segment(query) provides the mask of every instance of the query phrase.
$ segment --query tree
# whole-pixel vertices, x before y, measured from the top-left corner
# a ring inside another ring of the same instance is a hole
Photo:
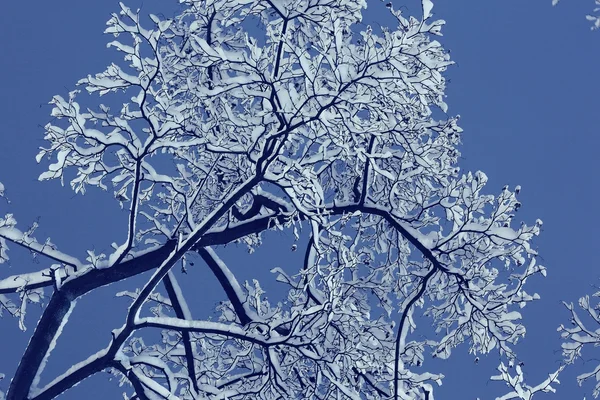
[[[447,358],[455,346],[468,341],[472,354],[486,354],[497,349],[506,360],[496,378],[512,387],[504,399],[529,399],[534,393],[551,390],[557,372],[537,386],[527,386],[512,345],[526,333],[516,309],[539,297],[523,290],[528,277],[545,273],[531,245],[543,222],[514,226],[520,188],[503,188],[497,196],[482,193],[488,177],[482,172],[462,174],[457,165],[461,129],[457,117],[446,117],[444,70],[453,63],[435,37],[445,22],[431,18],[432,2],[423,0],[421,18],[407,17],[389,5],[398,28],[378,30],[358,25],[365,2],[321,0],[298,1],[186,1],[187,9],[171,20],[151,15],[153,29],[143,27],[139,14],[121,4],[121,12],[112,16],[106,32],[119,37],[109,45],[124,53],[128,66],[110,65],[105,71],[78,82],[90,93],[129,97],[120,109],[103,104],[84,110],[77,101],[79,90],[52,99],[54,122],[45,126],[47,143],[37,160],[52,160],[40,179],[62,179],[72,173],[71,188],[82,195],[91,185],[109,192],[129,211],[126,240],[115,244],[112,254],[98,254],[88,249],[85,261],[60,251],[50,240],[36,241],[33,230],[20,231],[10,213],[0,220],[0,260],[8,261],[7,244],[21,246],[49,260],[51,266],[39,272],[5,277],[0,283],[0,303],[23,326],[27,302],[40,302],[49,291],[47,305],[9,387],[7,399],[50,399],[98,371],[109,370],[132,386],[130,398],[355,398],[433,399],[433,388],[444,376],[421,369],[428,357]],[[125,294],[132,298],[125,320],[106,347],[71,368],[44,387],[37,387],[45,364],[78,298],[98,288],[148,272],[153,274],[139,291]],[[287,302],[270,304],[258,281],[242,284],[218,254],[229,243],[244,243],[250,252],[260,246],[267,230],[290,230],[298,239],[293,248],[304,252],[304,264],[295,274],[282,267],[272,271],[288,292]],[[228,298],[218,307],[219,321],[193,319],[178,281],[177,269],[193,268],[196,254],[214,274]],[[161,342],[146,344],[142,328],[163,330]],[[437,335],[416,325],[425,318],[431,318]],[[248,26],[258,23],[263,36],[253,37]]]
[[[592,304],[589,295],[585,295],[578,300],[579,308],[583,311],[583,315],[578,314],[573,303],[563,302],[570,314],[570,323],[571,327],[566,327],[562,324],[557,328],[565,342],[562,345],[562,353],[567,364],[574,364],[582,355],[583,347],[591,345],[597,347],[600,343],[600,317],[597,310],[600,309],[600,303]],[[597,382],[591,395],[596,399],[600,394],[600,365],[597,365],[593,370],[579,375],[577,379],[578,384],[581,385],[590,378],[595,377]],[[587,15],[586,19],[593,22],[592,30],[600,29],[600,18],[596,15]],[[600,291],[596,291],[591,297],[600,297]],[[598,14],[600,7],[595,7],[593,12]],[[600,0],[595,0],[596,5],[600,6]],[[556,5],[559,0],[553,0],[552,4]],[[595,329],[590,328],[594,325]]]

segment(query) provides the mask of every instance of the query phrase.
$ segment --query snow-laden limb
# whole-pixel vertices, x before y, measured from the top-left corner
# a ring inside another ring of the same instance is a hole
[[[551,385],[555,384],[559,384],[558,375],[561,373],[565,366],[561,365],[556,371],[548,375],[548,377],[536,386],[532,386],[524,382],[524,377],[522,367],[520,364],[514,365],[514,361],[511,360],[507,366],[502,361],[498,368],[499,374],[491,377],[491,380],[503,382],[512,389],[512,391],[500,397],[497,397],[496,400],[511,400],[515,399],[522,400],[531,400],[536,393],[545,393],[550,392],[555,393],[556,389]],[[512,375],[510,370],[514,367],[515,375]]]
[[[60,286],[61,282],[70,273],[72,273],[83,267],[83,263],[77,258],[58,250],[48,237],[43,243],[38,242],[34,235],[39,224],[35,222],[24,232],[17,228],[17,222],[13,214],[9,213],[0,218],[0,264],[9,261],[7,242],[30,251],[33,257],[41,256],[60,264],[54,264],[49,268],[36,272],[15,275],[0,279],[0,293],[28,292],[35,290],[41,293],[39,289],[52,284],[56,287]],[[0,182],[0,197],[4,196],[4,187]]]
[[[16,228],[17,222],[13,214],[9,213],[0,218],[0,264],[9,260],[7,252],[7,241],[29,250],[34,255],[42,255],[54,261],[58,262],[76,269],[83,264],[77,258],[58,251],[56,246],[51,241],[49,237],[42,244],[33,236],[38,226],[38,222],[33,222],[31,226],[24,232]]]
[[[192,315],[181,289],[174,274],[170,270],[163,280],[166,289],[172,306],[176,316],[181,319],[192,320]],[[185,351],[186,366],[188,371],[188,375],[195,391],[199,391],[196,378],[196,370],[194,358],[195,356],[194,345],[188,332],[182,332],[182,339]],[[169,383],[169,388],[176,387],[176,384],[172,383],[172,379]]]
[[[77,258],[59,251],[48,237],[43,243],[38,242],[34,235],[38,226],[38,222],[33,222],[31,226],[24,232],[16,228],[17,222],[13,215],[9,213],[0,218],[0,264],[9,261],[8,250],[8,242],[29,251],[34,259],[40,258],[57,262],[60,264],[53,264],[48,268],[36,272],[20,274],[0,278],[0,317],[5,310],[12,316],[18,318],[19,328],[24,331],[26,330],[25,322],[27,303],[40,303],[44,297],[44,287],[53,285],[55,289],[59,290],[64,279],[83,265]],[[0,197],[4,196],[4,186],[0,183]],[[8,295],[12,293],[18,293],[18,297]]]
[[[198,250],[199,253],[211,270],[223,288],[237,315],[241,323],[245,325],[251,322],[262,322],[262,320],[250,306],[248,301],[244,298],[245,294],[242,288],[234,275],[225,264],[209,246]]]
[[[572,303],[564,303],[565,307],[570,311],[570,327],[561,324],[558,329],[564,341],[562,345],[562,352],[566,363],[572,364],[582,357],[582,352],[585,346],[590,352],[593,347],[600,347],[600,316],[597,311],[600,307],[600,303],[592,304],[590,297],[587,295],[579,299],[579,306],[582,314],[578,314],[575,307]],[[595,378],[596,382],[592,394],[596,399],[600,394],[600,365],[598,365],[592,370],[582,374],[577,377],[577,381],[580,386],[588,379]],[[591,295],[594,297],[600,297],[600,290]]]

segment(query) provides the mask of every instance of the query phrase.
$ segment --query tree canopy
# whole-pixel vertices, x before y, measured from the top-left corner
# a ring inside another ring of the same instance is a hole
[[[431,0],[422,0],[421,16],[407,16],[390,3],[386,6],[396,25],[382,28],[360,25],[365,0],[184,0],[186,8],[172,19],[150,15],[151,25],[125,5],[108,22],[107,32],[116,38],[108,44],[122,54],[125,62],[111,64],[102,72],[79,80],[82,89],[100,98],[95,105],[80,105],[80,89],[51,99],[53,122],[45,126],[45,143],[36,160],[49,165],[39,180],[60,179],[80,195],[94,187],[110,194],[128,213],[125,238],[108,255],[83,248],[85,259],[61,251],[48,239],[35,238],[35,227],[22,231],[11,213],[0,219],[0,263],[9,259],[8,245],[23,247],[46,259],[51,266],[37,272],[1,277],[0,307],[24,326],[27,303],[43,301],[47,303],[5,396],[10,400],[54,398],[93,374],[107,369],[126,384],[126,399],[431,399],[444,375],[426,371],[429,357],[446,358],[463,342],[475,356],[496,351],[504,358],[494,379],[510,386],[503,399],[530,399],[535,393],[552,391],[561,367],[538,385],[526,385],[514,344],[526,334],[518,309],[540,297],[525,290],[527,279],[545,273],[532,242],[540,232],[542,220],[516,224],[520,187],[505,187],[492,196],[484,172],[462,172],[459,166],[461,132],[458,116],[449,116],[445,100],[446,70],[454,62],[438,40],[445,21],[433,18]],[[132,298],[122,326],[112,328],[112,341],[42,387],[41,374],[78,298],[94,290],[150,271],[151,275],[138,291],[120,294]],[[288,264],[271,271],[288,293],[285,302],[269,302],[259,281],[241,282],[219,254],[230,243],[244,244],[250,253],[261,246],[267,231],[292,231],[297,241],[290,250],[304,253],[300,269]],[[217,308],[218,320],[194,319],[178,281],[187,268],[207,268],[215,275],[227,298]],[[566,337],[579,342],[584,327],[573,313],[579,329],[564,329]],[[146,329],[159,330],[161,339],[152,342],[143,335]],[[566,344],[565,351],[575,357],[579,348]],[[588,301],[580,304],[598,321]]]

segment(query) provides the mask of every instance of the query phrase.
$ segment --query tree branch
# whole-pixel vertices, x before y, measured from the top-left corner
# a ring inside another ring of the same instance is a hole
[[[171,302],[173,308],[177,317],[181,319],[192,320],[192,317],[186,302],[180,288],[172,271],[169,272],[162,281],[164,285]],[[191,378],[193,388],[197,392],[199,391],[198,384],[196,377],[196,373],[193,349],[189,332],[182,332],[182,339],[184,347],[187,368],[189,377]]]
[[[419,289],[411,299],[405,305],[400,321],[395,345],[394,368],[393,389],[394,387],[394,400],[399,400],[399,375],[400,351],[407,332],[405,333],[404,327],[410,311],[415,302],[421,298],[427,287],[427,283],[437,270],[434,266],[422,279]]]
[[[200,255],[209,267],[221,285],[227,296],[231,302],[234,309],[242,325],[246,325],[259,318],[247,305],[243,300],[243,291],[234,275],[225,264],[210,247],[205,247],[197,250]]]
[[[25,242],[26,234],[13,227],[0,227],[0,237],[26,249],[44,256],[50,259],[63,264],[71,266],[76,270],[83,266],[83,263],[77,258],[59,251],[48,245],[37,242],[34,238],[30,238],[29,242]]]
[[[171,240],[161,247],[108,269],[92,269],[72,280],[68,280],[59,291],[55,291],[38,324],[30,342],[22,358],[8,392],[7,400],[19,400],[26,399],[38,368],[56,336],[60,325],[70,308],[73,300],[92,290],[139,274],[162,265],[162,272],[157,272],[152,280],[134,304],[137,311],[153,285],[154,281],[158,282],[167,274],[173,263],[189,250],[196,250],[207,245],[224,244],[241,237],[268,229],[271,218],[276,217],[282,222],[290,217],[282,214],[278,215],[273,212],[260,218],[252,219],[240,224],[209,232],[205,224],[186,240],[184,245],[175,250],[176,242]],[[343,206],[328,206],[325,210],[332,214],[341,214],[359,211],[381,216],[385,219],[401,234],[422,253],[424,257],[430,260],[436,269],[450,273],[435,257],[429,249],[417,239],[414,235],[386,210],[373,206],[351,204]],[[238,198],[234,195],[220,210],[228,209]],[[213,222],[221,216],[214,213],[208,222]],[[255,180],[250,180],[245,186],[249,188],[255,184]],[[132,324],[134,315],[130,313],[131,322]],[[302,221],[307,216],[300,216]],[[242,190],[236,193],[241,196]]]
[[[282,343],[281,340],[270,342],[266,341],[262,338],[253,335],[241,328],[237,326],[209,321],[189,321],[176,318],[160,317],[162,318],[149,317],[138,319],[134,325],[135,329],[146,328],[159,328],[172,330],[213,334],[226,336],[246,341],[267,347],[268,346]]]

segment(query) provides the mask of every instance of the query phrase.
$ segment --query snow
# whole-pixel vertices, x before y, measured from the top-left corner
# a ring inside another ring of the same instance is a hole
[[[61,252],[46,244],[39,243],[32,238],[29,237],[18,229],[10,226],[0,227],[0,237],[22,246],[23,246],[43,255],[67,265],[70,265],[78,269],[83,266],[83,263],[76,258]],[[23,243],[23,238],[27,238],[27,244]]]
[[[137,378],[141,381],[143,385],[147,387],[153,392],[157,393],[160,396],[152,396],[151,392],[146,394],[149,398],[153,397],[157,399],[180,400],[180,398],[174,394],[170,392],[165,388],[154,380],[145,376],[145,375],[139,373],[134,369],[133,372]]]
[[[13,293],[25,286],[48,286],[52,285],[53,278],[51,269],[49,268],[40,271],[9,276],[1,280],[0,281],[0,293]],[[64,273],[62,273],[60,278],[64,278]]]
[[[155,368],[163,371],[167,379],[170,390],[166,392],[166,398],[171,399],[177,398],[172,393],[177,386],[177,384],[173,373],[169,367],[166,362],[156,357],[144,354],[128,358],[131,365],[139,364],[143,364],[151,366]],[[156,391],[155,388],[159,390],[162,388],[164,390],[162,386],[157,387],[150,385],[147,386],[151,388]],[[157,385],[159,384],[150,379],[150,381]]]

